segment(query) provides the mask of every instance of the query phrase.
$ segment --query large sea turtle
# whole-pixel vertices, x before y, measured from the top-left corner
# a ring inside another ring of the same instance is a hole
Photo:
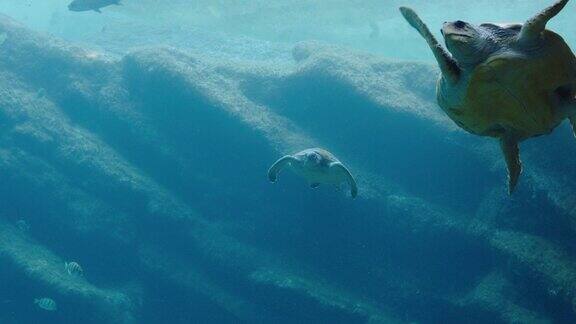
[[[339,184],[346,181],[350,187],[351,197],[356,198],[358,190],[356,182],[354,178],[347,168],[332,154],[324,149],[316,148],[304,150],[293,155],[286,155],[275,162],[268,171],[268,177],[271,182],[276,182],[279,172],[284,168],[288,167],[298,175],[308,180],[311,187],[315,188],[322,184]]]
[[[514,190],[521,172],[521,164],[519,156],[519,142],[528,138],[549,133],[568,117],[574,130],[576,126],[576,58],[562,37],[546,28],[547,22],[561,11],[569,0],[560,0],[522,24],[502,24],[486,23],[475,25],[462,21],[443,23],[442,32],[448,51],[443,48],[414,11],[405,7],[400,8],[401,13],[428,43],[440,67],[441,76],[437,84],[437,101],[445,113],[460,127],[473,134],[498,138],[508,169],[510,194]]]

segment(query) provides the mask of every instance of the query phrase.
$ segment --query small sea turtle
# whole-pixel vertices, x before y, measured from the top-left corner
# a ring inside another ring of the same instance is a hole
[[[441,75],[437,85],[437,101],[445,113],[460,127],[473,134],[498,138],[507,165],[509,177],[509,193],[513,192],[521,172],[521,163],[519,155],[519,142],[531,137],[548,134],[565,119],[569,117],[573,130],[576,125],[576,58],[561,36],[545,28],[548,21],[563,9],[569,0],[560,0],[522,24],[502,24],[486,23],[475,25],[462,21],[443,23],[442,32],[448,51],[443,48],[414,11],[405,7],[400,8],[402,14],[427,42],[439,64]]]
[[[347,168],[332,154],[324,149],[316,148],[311,148],[297,153],[293,155],[286,155],[275,162],[268,171],[268,177],[271,182],[277,182],[278,173],[284,168],[289,167],[298,175],[303,177],[309,181],[311,187],[315,188],[322,184],[339,184],[346,181],[350,187],[351,195],[354,199],[357,195],[357,185],[355,180]]]

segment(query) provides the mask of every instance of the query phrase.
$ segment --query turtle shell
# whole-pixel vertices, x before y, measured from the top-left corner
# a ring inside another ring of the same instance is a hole
[[[539,43],[527,49],[519,48],[507,48],[495,53],[472,70],[462,82],[466,82],[462,97],[456,105],[446,105],[439,93],[439,103],[451,119],[464,129],[471,133],[487,136],[500,137],[504,131],[513,130],[521,139],[549,133],[563,120],[561,114],[556,113],[562,101],[574,99],[576,89],[576,58],[562,37],[551,31],[545,31]]]

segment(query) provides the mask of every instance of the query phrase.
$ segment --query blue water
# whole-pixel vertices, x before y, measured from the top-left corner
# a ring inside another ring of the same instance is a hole
[[[435,102],[436,67],[428,47],[397,11],[402,4],[414,7],[437,35],[442,21],[523,21],[552,2],[548,0],[417,1],[191,0],[123,0],[123,5],[101,8],[102,13],[69,11],[65,0],[0,0],[0,299],[0,323],[490,323],[576,323],[576,144],[567,122],[550,134],[521,143],[524,170],[515,194],[507,195],[506,168],[495,140],[465,133],[446,117]],[[273,185],[265,172],[280,157],[313,147],[326,148],[345,164],[358,182],[359,197],[351,199],[348,186],[321,185],[314,190],[306,180],[285,169]],[[575,1],[548,25],[576,47]],[[85,271],[82,277],[65,273],[64,262],[77,261]],[[58,307],[53,311],[41,309],[33,300],[44,297],[53,299]]]

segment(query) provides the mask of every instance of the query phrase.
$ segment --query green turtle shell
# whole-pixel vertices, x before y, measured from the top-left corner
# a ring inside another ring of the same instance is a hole
[[[556,112],[563,98],[567,100],[574,98],[576,87],[576,58],[562,37],[551,31],[544,31],[540,42],[529,49],[511,48],[497,52],[472,70],[465,81],[463,95],[456,105],[446,103],[441,92],[438,93],[438,101],[449,117],[461,127],[471,133],[485,136],[500,137],[505,130],[513,130],[518,136],[525,138],[550,133],[563,119]]]

